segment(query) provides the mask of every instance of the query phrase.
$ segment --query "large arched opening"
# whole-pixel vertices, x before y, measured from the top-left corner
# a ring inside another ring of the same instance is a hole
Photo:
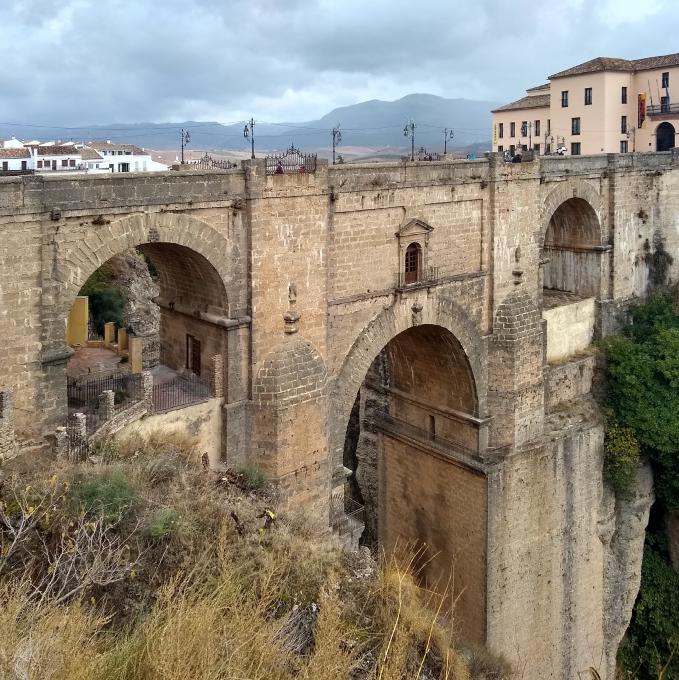
[[[106,391],[114,392],[113,415],[131,407],[143,399],[142,371],[149,371],[152,381],[152,409],[157,413],[193,405],[211,398],[225,382],[223,357],[228,353],[228,302],[224,284],[215,268],[204,256],[185,246],[166,242],[148,242],[110,258],[90,275],[71,307],[66,330],[66,340],[74,352],[66,364],[67,400],[69,415],[79,412],[87,416],[87,432],[91,435],[105,424],[111,413],[106,413],[102,395]]]
[[[476,385],[470,363],[461,344],[449,330],[433,324],[422,324],[401,332],[391,339],[373,361],[358,392],[346,430],[344,446],[344,467],[351,471],[345,492],[352,500],[365,506],[365,530],[361,541],[386,552],[415,554],[419,578],[424,587],[449,593],[456,602],[455,615],[461,634],[470,642],[485,643],[486,553],[487,529],[487,483],[479,459],[481,421]]]
[[[661,152],[668,151],[675,147],[675,128],[670,122],[661,122],[656,129],[656,151]]]
[[[598,296],[601,277],[600,257],[601,253],[601,231],[598,216],[588,201],[574,196],[562,203],[551,216],[545,236],[544,245],[544,256],[546,261],[543,274],[543,286],[546,291],[564,292],[586,297]]]

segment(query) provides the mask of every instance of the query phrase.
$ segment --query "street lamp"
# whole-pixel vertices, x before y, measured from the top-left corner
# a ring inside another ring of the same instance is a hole
[[[255,158],[254,145],[254,130],[255,122],[252,117],[249,122],[245,125],[244,130],[244,138],[247,139],[249,138],[251,143],[251,158],[253,159]]]
[[[332,131],[332,162],[334,166],[335,161],[336,147],[342,142],[342,137],[339,122],[336,127]]]
[[[181,129],[181,163],[183,166],[184,162],[184,149],[186,145],[190,142],[190,132],[187,130]]]
[[[449,140],[453,140],[455,135],[454,131],[451,129],[445,128],[443,132],[444,138],[444,155],[448,154],[447,153],[447,143]]]
[[[413,120],[409,120],[404,127],[404,136],[411,138],[411,161],[414,161],[415,133],[416,126]]]

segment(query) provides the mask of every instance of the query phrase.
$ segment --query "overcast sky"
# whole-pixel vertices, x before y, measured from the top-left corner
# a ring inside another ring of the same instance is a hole
[[[69,125],[150,121],[211,120],[230,122],[252,116],[263,121],[299,121],[317,118],[335,107],[375,98],[392,100],[413,92],[505,102],[520,97],[526,88],[543,83],[549,74],[599,55],[633,58],[678,52],[679,3],[675,0],[471,0],[342,0],[0,0],[0,122]]]

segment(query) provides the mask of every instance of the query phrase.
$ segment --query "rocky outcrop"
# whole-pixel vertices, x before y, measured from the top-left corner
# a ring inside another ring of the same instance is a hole
[[[607,510],[604,521],[600,525],[600,537],[607,546],[604,579],[604,635],[607,670],[607,678],[615,678],[616,655],[621,641],[630,622],[635,601],[640,587],[642,562],[646,528],[648,521],[650,509],[654,501],[652,472],[649,463],[639,469],[634,494],[629,500],[616,499],[610,490],[606,490],[604,504]]]
[[[121,293],[125,300],[125,306],[123,312],[123,325],[136,336],[147,336],[159,333],[160,319],[160,308],[151,300],[159,294],[159,288],[151,275],[146,261],[143,256],[134,250],[129,250],[122,254],[114,257],[108,263],[108,267],[112,275],[114,284]]]

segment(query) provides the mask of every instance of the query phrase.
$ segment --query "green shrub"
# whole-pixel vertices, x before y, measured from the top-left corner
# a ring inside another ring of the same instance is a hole
[[[606,429],[604,467],[604,475],[618,497],[626,499],[631,497],[640,463],[640,446],[631,428],[621,426],[614,422],[609,422]]]
[[[114,404],[118,405],[122,403],[127,400],[128,396],[128,392],[124,389],[121,388],[114,391]]]
[[[180,523],[180,516],[173,508],[163,508],[154,512],[149,519],[147,528],[149,536],[154,540],[164,540],[175,534],[178,531]]]
[[[238,469],[239,474],[243,477],[246,487],[250,490],[256,490],[262,488],[266,482],[266,478],[262,470],[257,465],[245,465]]]
[[[138,499],[134,488],[122,471],[114,469],[110,471],[106,471],[97,477],[77,480],[71,489],[71,496],[80,512],[95,516],[102,516],[106,519],[112,520],[126,514]]]
[[[125,301],[119,290],[115,287],[111,273],[105,267],[101,267],[92,274],[85,283],[79,294],[89,298],[89,309],[92,320],[98,333],[103,333],[105,322],[115,322],[117,326],[121,326]]]
[[[161,456],[151,458],[143,463],[142,472],[145,481],[152,487],[167,483],[176,477],[182,466],[182,462],[178,456]]]

